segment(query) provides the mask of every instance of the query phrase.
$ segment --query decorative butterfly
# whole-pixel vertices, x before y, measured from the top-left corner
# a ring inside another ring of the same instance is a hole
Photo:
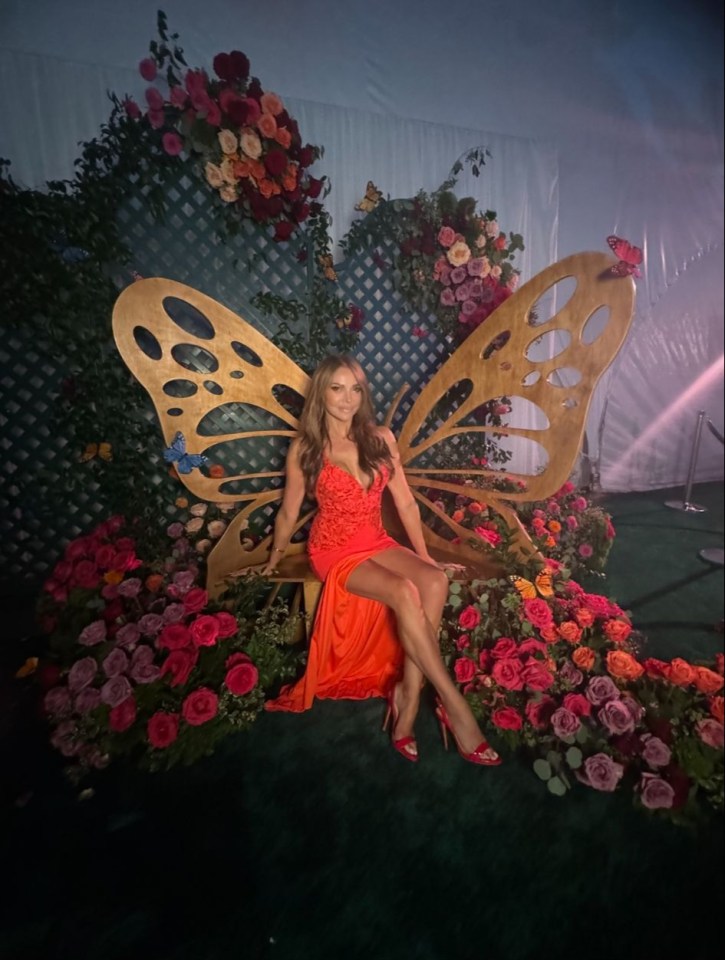
[[[395,419],[399,452],[408,483],[420,507],[427,544],[452,561],[481,567],[485,555],[467,543],[471,534],[436,505],[442,491],[460,495],[463,480],[494,481],[501,473],[489,465],[471,466],[469,449],[456,438],[488,433],[536,445],[548,460],[526,473],[507,472],[522,488],[504,493],[467,485],[465,495],[503,516],[512,531],[512,545],[525,560],[539,555],[515,512],[515,503],[545,500],[568,480],[578,456],[594,387],[619,350],[631,323],[635,289],[633,279],[612,285],[603,279],[612,259],[605,253],[581,253],[550,266],[521,287],[456,348],[400,416],[396,410],[410,388],[403,384],[384,419],[387,426]],[[202,450],[228,466],[226,478],[179,470],[181,480],[194,497],[216,503],[237,503],[241,507],[208,557],[207,581],[210,591],[240,565],[250,566],[267,561],[274,504],[282,499],[286,445],[296,434],[301,406],[310,386],[307,374],[259,331],[226,307],[191,287],[167,279],[149,278],[125,287],[113,310],[113,332],[122,358],[153,399],[165,438],[180,428]],[[474,411],[502,396],[521,398],[543,413],[545,427],[482,424]],[[556,284],[571,277],[576,279],[575,291],[557,314],[532,329],[525,321],[531,310]],[[181,301],[200,314],[210,328],[201,336],[181,331],[164,306]],[[533,359],[528,355],[534,342],[550,331],[568,344],[556,356]],[[588,319],[602,306],[607,307],[608,323],[592,343],[581,336]],[[242,563],[241,535],[250,523],[267,530]],[[289,554],[305,552],[305,544],[293,539],[313,515],[311,510],[298,520]],[[562,386],[558,369],[575,370],[579,376],[571,386]],[[270,465],[266,470],[250,472],[246,464],[261,461]],[[205,353],[205,364],[195,368],[192,354]],[[184,381],[183,397],[168,387]],[[187,458],[180,442],[169,451]]]
[[[643,252],[640,248],[617,236],[612,235],[607,237],[608,244],[618,259],[618,263],[610,267],[608,271],[609,275],[617,277],[633,276],[639,278],[642,274],[639,268],[643,261]]]
[[[368,181],[366,189],[365,196],[355,205],[354,209],[365,213],[369,213],[378,206],[383,196],[382,192],[378,189],[372,181]]]
[[[537,595],[546,598],[554,596],[552,575],[550,570],[544,568],[535,578],[534,583],[518,575],[510,575],[508,578],[523,599],[535,599]]]
[[[325,254],[318,256],[318,261],[323,270],[323,273],[326,279],[333,282],[337,280],[337,274],[333,266],[333,259],[331,254]]]
[[[111,462],[113,458],[112,445],[107,442],[89,442],[80,457],[80,462],[85,463],[97,458],[107,462]]]
[[[189,474],[194,469],[208,462],[208,458],[200,454],[191,454],[186,452],[186,444],[184,434],[177,430],[170,446],[163,451],[164,460],[174,464],[179,474]]]

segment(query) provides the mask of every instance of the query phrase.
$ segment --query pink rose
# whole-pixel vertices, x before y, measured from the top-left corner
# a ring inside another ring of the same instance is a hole
[[[162,145],[165,152],[171,156],[177,156],[182,152],[183,146],[183,141],[177,133],[172,131],[166,131],[162,137]]]
[[[193,726],[199,726],[209,721],[218,713],[218,695],[209,688],[199,688],[188,695],[182,705],[182,715],[186,722]]]
[[[613,761],[611,757],[603,753],[598,753],[587,758],[584,763],[582,772],[577,771],[577,776],[580,781],[596,790],[613,793],[624,773],[623,765]]]
[[[713,719],[710,718],[699,721],[696,728],[702,742],[715,749],[723,750],[724,741],[724,729],[723,724]]]
[[[643,773],[639,786],[643,805],[648,809],[668,809],[672,808],[675,796],[675,792],[671,785],[661,778],[651,773]]]
[[[180,720],[180,715],[173,713],[167,713],[160,711],[152,716],[148,722],[147,731],[149,741],[154,748],[159,749],[163,749],[169,746],[177,739]]]
[[[499,659],[516,657],[518,652],[518,645],[514,639],[506,637],[501,637],[494,646],[491,651],[491,656],[495,659]]]
[[[480,612],[477,607],[473,605],[469,605],[461,612],[458,618],[458,622],[461,628],[465,631],[473,629],[480,623],[481,617]]]
[[[258,679],[258,673],[257,669],[251,661],[239,663],[231,667],[225,677],[224,683],[231,693],[238,696],[242,696],[248,693],[257,685]]]
[[[212,646],[215,644],[219,634],[219,624],[217,618],[213,615],[208,614],[197,617],[191,624],[189,629],[194,645],[198,647],[203,646]]]

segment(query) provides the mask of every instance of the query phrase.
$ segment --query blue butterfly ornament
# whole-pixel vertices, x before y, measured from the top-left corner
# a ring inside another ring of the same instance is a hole
[[[186,452],[186,448],[185,437],[181,432],[177,432],[170,446],[164,450],[163,454],[165,462],[174,463],[179,474],[188,474],[194,469],[208,462],[208,458],[204,455],[200,454],[191,454]]]

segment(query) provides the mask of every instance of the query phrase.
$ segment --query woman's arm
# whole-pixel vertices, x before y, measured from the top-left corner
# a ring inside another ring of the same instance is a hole
[[[386,427],[378,427],[378,433],[387,444],[393,461],[394,473],[389,482],[388,486],[404,529],[416,554],[432,564],[436,563],[430,555],[424,537],[422,524],[419,509],[405,476],[396,441],[392,431]]]
[[[282,503],[277,513],[275,520],[270,558],[260,572],[263,576],[267,576],[274,571],[277,565],[283,558],[296,524],[305,495],[305,486],[304,477],[299,461],[299,440],[295,439],[290,445],[286,461],[285,480],[285,485]]]

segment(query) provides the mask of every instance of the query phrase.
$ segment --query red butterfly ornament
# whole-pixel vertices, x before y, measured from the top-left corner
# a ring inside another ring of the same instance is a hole
[[[613,265],[608,272],[613,276],[618,277],[633,276],[637,278],[642,276],[639,266],[643,261],[643,251],[638,247],[619,237],[612,235],[607,237],[607,241],[619,262]]]

